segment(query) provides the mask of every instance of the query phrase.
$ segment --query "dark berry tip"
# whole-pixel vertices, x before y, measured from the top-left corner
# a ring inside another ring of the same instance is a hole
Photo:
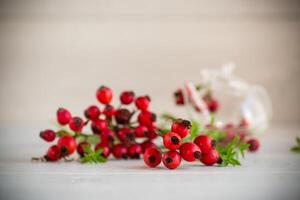
[[[168,162],[168,164],[173,162],[173,159],[169,157],[168,156],[165,160],[167,164]]]
[[[180,140],[175,136],[172,136],[171,138],[171,142],[176,145],[179,144]]]
[[[155,156],[150,156],[148,159],[150,163],[154,163],[156,159]]]
[[[200,151],[196,151],[194,152],[194,156],[196,159],[200,159],[201,157],[201,152]]]
[[[147,101],[151,101],[151,99],[149,95],[144,96],[149,100]]]

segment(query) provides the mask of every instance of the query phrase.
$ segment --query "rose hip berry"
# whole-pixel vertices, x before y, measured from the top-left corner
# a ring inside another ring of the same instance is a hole
[[[76,141],[72,136],[64,136],[59,139],[57,144],[59,148],[62,155],[63,156],[69,155],[73,153],[76,149],[77,146]]]
[[[102,144],[106,146],[111,147],[112,147],[113,144],[116,136],[115,135],[115,134],[112,130],[108,129],[104,131],[100,134],[101,145]]]
[[[103,113],[106,117],[110,119],[111,118],[113,117],[116,111],[114,107],[111,105],[106,105],[103,111]]]
[[[85,147],[86,148],[91,146],[88,142],[84,141],[80,143],[79,143],[77,147],[77,152],[80,156],[84,156],[85,151]]]
[[[251,140],[250,138],[247,142],[247,144],[251,145],[249,146],[249,150],[250,152],[254,152],[258,150],[260,145],[259,141],[257,139],[253,138]]]
[[[206,101],[207,106],[209,111],[213,113],[217,111],[219,107],[219,103],[216,99],[212,98],[210,100]]]
[[[97,91],[96,96],[99,102],[106,105],[107,104],[109,104],[111,102],[113,94],[111,89],[105,86],[101,86]]]
[[[99,115],[100,115],[100,111],[98,107],[94,105],[93,105],[91,106],[90,106],[86,109],[84,113],[86,118],[91,120],[95,120],[98,119]]]
[[[148,148],[145,152],[143,158],[146,165],[152,168],[157,167],[161,162],[162,156],[160,151],[156,148]]]
[[[157,132],[157,128],[156,127],[152,125],[153,126],[148,126],[148,132],[146,133],[146,137],[151,140],[155,139],[158,135]]]
[[[138,116],[138,120],[139,124],[147,126],[152,126],[153,124],[156,120],[156,115],[153,113],[146,111],[141,112]]]
[[[59,147],[56,145],[52,145],[47,151],[46,155],[43,157],[48,161],[56,161],[60,159],[61,157],[61,155]]]
[[[208,166],[209,166],[213,165],[219,161],[220,156],[218,152],[214,149],[212,149],[207,152],[202,154],[200,160],[202,163]]]
[[[121,103],[125,105],[129,105],[130,104],[134,101],[135,95],[133,91],[125,91],[121,93],[120,98]]]
[[[143,111],[147,111],[151,100],[149,96],[145,95],[147,96],[142,96],[138,97],[135,101],[135,104],[138,109]]]
[[[115,118],[117,123],[119,124],[126,125],[124,124],[129,124],[131,118],[133,114],[134,113],[131,113],[128,109],[122,108],[123,109],[118,109],[115,113]]]
[[[191,128],[191,124],[188,120],[178,119],[176,120],[172,123],[171,131],[176,133],[180,135],[182,139],[183,138],[186,137],[189,132],[190,128]]]
[[[162,160],[164,165],[169,169],[175,169],[179,166],[181,162],[181,158],[180,154],[176,151],[170,151],[166,152],[163,156]]]
[[[93,121],[91,125],[91,130],[92,128],[93,133],[98,134],[99,134],[104,131],[108,129],[108,124],[106,120],[100,119],[96,119],[98,120]]]
[[[199,147],[195,144],[190,142],[185,142],[187,143],[182,144],[180,148],[180,154],[183,159],[189,162],[195,161],[196,159],[200,159],[201,155],[201,151]]]
[[[40,132],[40,137],[44,140],[48,142],[50,142],[54,141],[55,137],[56,139],[56,133],[52,130],[48,129]]]
[[[82,128],[84,127],[84,123],[82,119],[79,117],[73,117],[69,123],[69,128],[75,132],[81,132]]]
[[[157,148],[157,147],[152,141],[148,140],[147,140],[141,143],[142,150],[142,153],[146,153],[144,152],[149,148]]]
[[[115,145],[112,149],[112,153],[116,159],[122,159],[120,158],[127,159],[128,157],[127,152],[127,148],[122,144],[119,144]]]
[[[130,142],[134,141],[135,137],[134,131],[130,128],[124,127],[126,128],[121,128],[118,132],[118,138],[119,138],[121,142]]]
[[[206,135],[200,135],[195,138],[194,142],[200,149],[202,153],[206,153],[210,151],[211,149],[215,148],[215,141],[210,137]]]
[[[133,144],[127,148],[128,156],[133,159],[139,159],[140,157],[141,152],[142,154],[142,149],[141,145],[137,144]]]
[[[110,150],[108,146],[104,145],[101,141],[101,143],[98,143],[95,147],[95,151],[99,150],[97,149],[102,149],[102,151],[101,155],[106,158],[108,158],[110,154]]]
[[[65,125],[69,123],[72,117],[70,112],[67,109],[63,108],[59,108],[57,111],[57,120],[60,125]]]
[[[180,147],[182,143],[181,137],[177,134],[177,133],[171,132],[168,133],[163,136],[163,143],[166,148],[170,150],[175,150],[179,148],[180,148]]]
[[[141,138],[146,136],[148,133],[149,132],[147,127],[143,125],[138,125],[135,129],[135,135],[137,138]]]
[[[177,105],[184,105],[185,101],[184,103],[184,99],[182,89],[178,89],[174,94],[175,101]]]

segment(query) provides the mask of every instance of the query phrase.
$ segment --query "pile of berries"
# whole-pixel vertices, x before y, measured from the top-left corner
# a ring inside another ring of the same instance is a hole
[[[215,141],[210,137],[206,135],[200,135],[195,138],[193,142],[183,142],[183,138],[185,138],[189,133],[191,126],[191,124],[188,120],[178,119],[173,122],[171,127],[171,131],[163,135],[163,144],[167,151],[163,153],[157,148],[153,147],[146,150],[144,156],[144,161],[147,166],[152,167],[157,167],[162,161],[165,166],[169,169],[173,169],[177,168],[180,164],[182,159],[188,162],[193,162],[199,160],[204,164],[208,166],[213,165],[218,162],[222,162],[219,154],[215,148]]]
[[[95,151],[99,149],[103,149],[101,155],[105,158],[109,157],[111,153],[117,159],[125,159],[129,158],[134,159],[140,158],[141,154],[151,147],[158,147],[153,143],[153,139],[157,137],[157,129],[155,125],[156,115],[149,110],[150,100],[149,95],[135,97],[134,91],[125,91],[121,93],[120,98],[121,105],[117,108],[111,105],[113,94],[112,90],[105,86],[101,86],[96,93],[96,98],[102,105],[90,105],[84,112],[85,119],[77,116],[73,116],[66,108],[59,108],[57,111],[57,121],[65,130],[54,131],[49,129],[40,132],[40,137],[47,142],[52,142],[58,137],[57,142],[49,148],[46,154],[43,158],[48,161],[56,161],[71,155],[76,151],[83,158],[86,153],[84,149],[93,147]],[[99,142],[93,146],[87,139],[93,135],[99,136]],[[89,125],[92,133],[88,134],[83,133],[83,129]],[[79,138],[87,138],[80,142]]]

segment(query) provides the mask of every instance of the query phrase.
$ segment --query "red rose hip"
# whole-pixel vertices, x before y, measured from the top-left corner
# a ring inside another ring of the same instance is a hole
[[[84,156],[85,151],[85,147],[86,148],[91,146],[88,142],[84,141],[80,143],[79,143],[77,147],[77,152],[80,156]]]
[[[175,120],[172,124],[171,131],[176,133],[180,135],[182,139],[183,138],[186,137],[188,134],[191,127],[191,123],[188,120],[179,119]]]
[[[194,142],[200,149],[202,153],[206,153],[210,151],[211,149],[215,148],[215,141],[210,137],[206,135],[200,135],[195,138]]]
[[[208,166],[209,166],[213,165],[219,161],[220,156],[218,152],[214,149],[212,149],[207,152],[206,153],[202,153],[200,161],[204,164]]]
[[[65,125],[69,123],[72,117],[70,112],[67,109],[63,108],[59,108],[57,111],[57,120],[60,125]]]
[[[106,117],[110,119],[111,118],[113,117],[116,111],[114,107],[111,105],[106,105],[103,111],[103,113]]]
[[[52,130],[48,129],[40,132],[40,137],[44,140],[48,142],[50,142],[54,141],[55,137],[56,139],[56,133]]]
[[[182,144],[180,148],[180,154],[183,159],[189,162],[192,162],[196,160],[196,159],[200,159],[201,155],[201,151],[199,147],[195,144],[190,142],[185,142],[187,143]]]
[[[166,134],[163,137],[163,143],[166,148],[170,150],[175,150],[179,148],[181,146],[182,142],[181,138],[178,134],[173,132],[170,132]]]
[[[116,159],[122,159],[120,158],[127,159],[128,157],[127,152],[127,148],[122,144],[119,144],[115,145],[112,149],[112,153]]]
[[[127,148],[127,152],[129,157],[133,159],[139,159],[140,157],[141,152],[142,154],[142,149],[141,145],[137,144],[133,144]]]
[[[179,166],[181,162],[181,158],[180,154],[176,151],[170,151],[166,152],[163,156],[162,161],[163,159],[163,164],[169,169],[175,169]]]
[[[98,90],[97,89],[96,96],[99,102],[106,105],[110,103],[112,99],[113,94],[111,89],[105,86],[101,86]]]
[[[90,106],[85,110],[84,114],[87,119],[93,120],[98,119],[99,115],[100,115],[100,111],[98,107],[94,105],[91,106]]]
[[[43,157],[48,161],[56,161],[60,159],[61,157],[60,148],[56,145],[52,145],[48,150],[45,156]]]
[[[130,104],[134,101],[135,95],[133,91],[125,91],[121,93],[120,98],[121,103],[125,105],[129,105]]]
[[[59,148],[62,155],[63,156],[69,155],[73,153],[76,149],[77,146],[76,141],[72,136],[64,136],[59,139],[57,144]]]
[[[156,148],[148,148],[145,152],[143,157],[145,164],[149,167],[154,168],[158,166],[161,162],[162,156],[160,151]]]
[[[104,158],[108,158],[110,154],[110,148],[109,147],[105,145],[101,142],[102,143],[98,143],[95,147],[95,151],[99,150],[97,149],[102,149],[102,153],[101,154]]]
[[[147,111],[151,100],[150,101],[150,97],[146,95],[147,96],[142,96],[138,97],[135,101],[135,104],[138,109],[143,111]]]
[[[254,152],[258,150],[260,146],[260,144],[258,140],[254,138],[250,139],[247,141],[247,144],[249,144],[249,150],[250,152]]]
[[[81,132],[82,128],[83,130],[84,124],[83,120],[79,117],[73,117],[69,123],[69,128],[75,132]]]

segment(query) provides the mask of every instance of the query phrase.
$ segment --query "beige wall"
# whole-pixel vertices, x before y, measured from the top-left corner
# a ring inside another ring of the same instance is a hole
[[[0,124],[10,126],[16,123],[33,125],[38,124],[47,124],[54,116],[57,106],[66,106],[79,115],[81,110],[90,103],[95,103],[94,92],[100,84],[109,85],[118,92],[124,89],[133,89],[140,93],[149,93],[153,99],[153,109],[157,111],[169,110],[178,113],[171,101],[171,92],[186,80],[196,81],[201,69],[208,67],[219,67],[223,62],[233,61],[238,65],[237,74],[250,82],[261,84],[267,88],[273,100],[275,113],[274,122],[278,124],[286,123],[295,124],[300,122],[299,100],[300,96],[300,5],[299,1],[282,0],[222,1],[188,1],[180,0],[154,1],[138,0],[122,1],[83,1],[65,0],[31,1],[0,1]]]

